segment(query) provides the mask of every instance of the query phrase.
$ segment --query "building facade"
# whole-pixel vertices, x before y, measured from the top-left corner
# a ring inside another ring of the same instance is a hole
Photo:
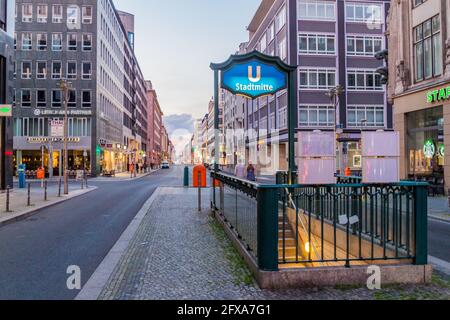
[[[393,1],[389,18],[389,96],[394,106],[394,126],[401,134],[401,179],[426,180],[437,187],[443,192],[450,188],[450,155],[446,150],[450,150],[450,24],[448,20],[450,9],[450,1],[431,0]]]
[[[13,187],[13,119],[11,115],[11,111],[13,102],[14,90],[14,80],[13,80],[14,66],[14,1],[8,0],[1,0],[0,3],[0,102],[1,106],[0,119],[0,189],[5,190],[8,186]]]
[[[14,112],[14,135],[15,165],[25,163],[28,170],[35,170],[43,165],[50,176],[62,174],[62,142],[52,138],[50,121],[64,119],[64,98],[59,86],[61,78],[71,82],[67,100],[69,141],[69,170],[87,169],[94,176],[103,173],[127,171],[130,163],[142,161],[146,129],[146,98],[143,77],[120,17],[111,0],[81,0],[76,2],[47,0],[38,3],[18,0],[16,4],[16,87],[16,106]]]
[[[393,128],[392,106],[388,101],[385,87],[382,82],[382,76],[377,72],[378,68],[385,66],[386,62],[375,59],[375,54],[386,48],[386,19],[391,1],[329,0],[263,0],[248,27],[249,39],[245,46],[241,44],[238,53],[250,52],[254,50],[279,57],[288,64],[297,66],[298,105],[297,110],[298,119],[297,132],[314,130],[337,131],[339,140],[337,169],[349,168],[356,172],[361,171],[361,131],[366,130],[389,130]],[[229,129],[236,125],[235,121],[240,118],[239,109],[242,104],[244,109],[245,145],[245,161],[255,163],[260,174],[272,175],[279,170],[287,170],[288,154],[288,120],[287,91],[283,90],[274,95],[251,100],[240,97],[232,97],[229,93],[225,93],[225,126]],[[238,143],[227,138],[227,162],[237,163],[240,152]],[[341,87],[341,92],[333,97],[330,93]]]

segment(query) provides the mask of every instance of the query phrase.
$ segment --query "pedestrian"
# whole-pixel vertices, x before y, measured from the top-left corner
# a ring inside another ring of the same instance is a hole
[[[252,164],[251,162],[250,162],[247,168],[247,180],[255,182],[256,181],[255,168]]]
[[[244,166],[241,161],[239,161],[235,168],[235,176],[242,179],[246,178],[246,170]]]

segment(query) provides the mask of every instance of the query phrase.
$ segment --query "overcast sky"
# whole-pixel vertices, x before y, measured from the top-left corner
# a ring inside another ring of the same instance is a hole
[[[146,0],[114,0],[116,5],[117,9],[129,12],[135,15],[136,31],[136,53],[145,77],[152,81],[157,91],[162,109],[166,116],[173,115],[189,114],[196,118],[202,117],[207,111],[208,102],[213,94],[213,75],[209,67],[210,62],[222,62],[237,50],[239,43],[247,41],[248,36],[246,28],[259,5],[261,0],[170,0],[166,1]]]

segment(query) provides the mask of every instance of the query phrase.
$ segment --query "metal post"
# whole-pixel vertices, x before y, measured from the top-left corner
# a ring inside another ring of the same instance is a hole
[[[6,212],[11,212],[10,207],[10,188],[9,184],[6,188]]]
[[[214,172],[217,176],[219,169],[219,152],[218,148],[219,146],[218,139],[221,137],[218,135],[219,127],[219,71],[214,69],[214,112],[215,146],[215,157]],[[214,211],[217,207],[216,200],[216,190],[215,181],[213,178],[213,199]]]
[[[62,180],[60,176],[58,183],[58,197],[61,197],[61,190]]]
[[[61,95],[62,93],[64,112],[64,140],[63,138],[64,160],[63,170],[64,180],[64,194],[67,195],[69,194],[68,177],[68,102],[67,104],[68,99],[68,95],[69,83],[64,79],[60,80]]]
[[[198,175],[198,211],[201,212],[201,191],[202,193],[201,188],[201,173],[199,170]]]
[[[27,206],[31,206],[31,183],[28,183],[27,201]]]
[[[414,192],[414,204],[415,226],[415,238],[416,254],[415,265],[428,265],[428,202],[427,185],[421,185],[415,187]]]
[[[48,182],[49,181],[45,180],[44,185],[44,201],[47,201],[48,198],[47,195]]]
[[[83,177],[79,180],[81,180],[81,190],[84,190],[84,177]]]
[[[289,72],[288,87],[288,129],[289,151],[289,175],[288,173],[289,184],[294,184],[294,172],[296,172],[295,151],[295,140],[296,136],[295,132],[298,125],[297,102],[298,98],[297,97],[298,92],[297,87],[297,71],[295,70]]]
[[[278,200],[277,189],[268,187],[259,187],[257,195],[257,223],[258,259],[259,269],[266,271],[278,271]]]

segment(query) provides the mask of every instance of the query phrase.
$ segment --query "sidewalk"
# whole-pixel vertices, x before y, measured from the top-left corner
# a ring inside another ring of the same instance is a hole
[[[344,288],[306,289],[279,291],[261,290],[254,282],[250,272],[218,223],[209,216],[209,191],[205,190],[203,196],[203,212],[197,212],[197,190],[180,188],[159,188],[148,201],[83,288],[76,299],[83,300],[103,299],[108,300],[166,300],[170,299],[243,300],[254,299],[259,300],[278,299],[282,300],[297,299],[333,300],[346,299],[403,299],[407,298],[450,299],[450,281],[439,278],[428,286],[398,286],[374,292],[363,288]]]
[[[10,191],[10,212],[6,212],[6,199],[7,197],[6,192],[0,194],[0,227],[10,223],[24,219],[29,217],[39,210],[71,199],[95,190],[98,188],[90,186],[88,188],[81,189],[81,184],[69,184],[69,195],[63,195],[63,186],[61,197],[58,197],[58,184],[49,184],[47,191],[47,201],[44,200],[44,190],[38,182],[32,183],[31,196],[31,206],[28,206],[28,192],[27,188],[23,189],[15,188]]]

